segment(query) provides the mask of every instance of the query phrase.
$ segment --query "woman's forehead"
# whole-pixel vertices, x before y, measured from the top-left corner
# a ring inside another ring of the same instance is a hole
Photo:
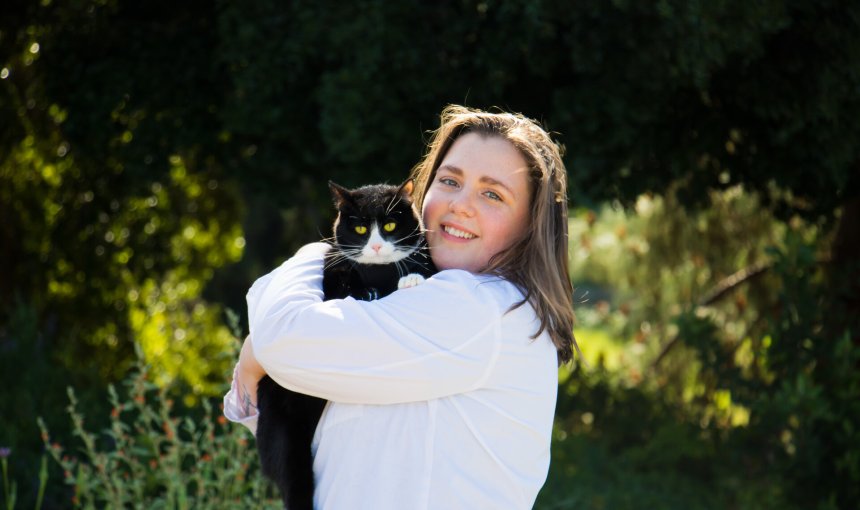
[[[502,183],[510,187],[516,187],[518,181],[522,180],[524,185],[528,177],[528,165],[523,155],[512,143],[499,136],[487,136],[476,133],[468,133],[459,137],[452,145],[443,159],[437,172],[448,172],[465,177],[480,179],[488,183],[497,182]]]

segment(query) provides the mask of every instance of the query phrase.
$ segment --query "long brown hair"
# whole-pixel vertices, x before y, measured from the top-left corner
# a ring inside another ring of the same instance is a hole
[[[559,364],[571,360],[573,347],[581,354],[573,334],[574,314],[572,306],[572,289],[568,265],[568,220],[566,170],[562,161],[562,149],[537,122],[518,114],[506,113],[491,113],[456,105],[449,105],[442,111],[440,127],[432,133],[425,156],[411,171],[415,186],[413,193],[418,209],[422,211],[425,194],[433,180],[437,170],[455,140],[464,133],[476,133],[482,136],[496,136],[505,139],[521,152],[529,167],[530,207],[531,227],[507,249],[492,257],[483,272],[498,275],[513,283],[524,292],[525,299],[511,309],[529,302],[538,316],[540,327],[532,338],[536,338],[546,329],[557,349]]]

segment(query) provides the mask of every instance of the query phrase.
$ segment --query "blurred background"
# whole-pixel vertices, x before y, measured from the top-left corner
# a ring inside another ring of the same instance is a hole
[[[0,444],[6,508],[277,508],[272,489],[260,481],[251,435],[217,417],[246,324],[244,295],[251,282],[290,256],[299,245],[329,235],[333,215],[327,180],[350,186],[403,180],[418,159],[443,107],[451,103],[523,113],[538,120],[565,146],[570,188],[570,252],[578,323],[574,332],[586,359],[561,368],[551,471],[536,509],[856,509],[860,492],[860,3],[825,0],[696,1],[558,0],[363,1],[228,1],[6,0],[0,10]]]

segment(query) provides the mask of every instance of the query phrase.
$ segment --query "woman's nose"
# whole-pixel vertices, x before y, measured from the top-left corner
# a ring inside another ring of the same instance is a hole
[[[468,217],[474,216],[475,210],[470,197],[465,193],[460,193],[451,199],[449,207],[452,212],[456,214]]]

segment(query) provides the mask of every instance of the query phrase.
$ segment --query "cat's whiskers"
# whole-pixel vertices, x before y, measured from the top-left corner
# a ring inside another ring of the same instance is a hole
[[[344,257],[340,257],[342,258],[334,258],[326,261],[324,265],[324,269],[326,270],[337,265],[348,258]]]
[[[385,213],[386,215],[390,214],[390,213],[396,205],[400,203],[402,199],[402,198],[399,194],[395,196],[394,196],[386,208]]]
[[[340,254],[336,257],[333,257],[329,263],[329,267],[339,264],[345,261],[352,261],[356,258],[356,254]]]
[[[411,257],[413,256],[411,255],[407,257],[401,260],[404,265],[408,262],[419,263],[421,262],[415,259]]]
[[[406,265],[405,261],[410,257],[405,258],[395,262],[395,266],[397,270],[399,279],[408,274]]]
[[[338,244],[338,248],[340,251],[359,252],[363,249],[364,245],[365,244],[359,245]]]
[[[421,233],[419,228],[414,228],[411,232],[407,233],[402,237],[392,241],[394,244],[398,244],[412,237],[416,237],[420,236]]]
[[[325,267],[328,268],[338,264],[346,260],[353,260],[362,254],[361,247],[346,245],[344,246],[339,246],[337,251],[331,252],[331,256],[326,258],[326,263]]]

